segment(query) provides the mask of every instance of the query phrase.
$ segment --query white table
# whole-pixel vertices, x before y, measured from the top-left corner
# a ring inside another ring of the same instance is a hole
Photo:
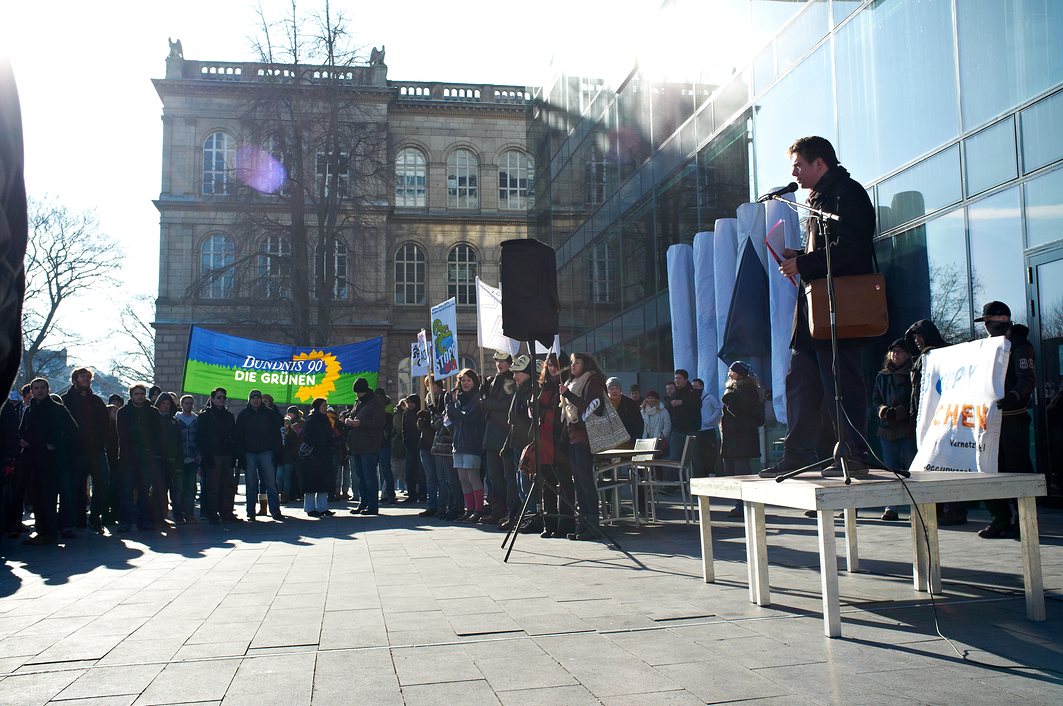
[[[848,566],[850,573],[859,569],[856,521],[856,508],[911,504],[913,498],[920,513],[912,512],[913,578],[915,591],[940,593],[941,585],[936,512],[935,504],[1003,498],[1018,498],[1026,608],[1029,620],[1045,621],[1045,611],[1035,497],[1046,495],[1046,481],[1042,474],[1001,474],[916,472],[906,481],[911,497],[891,473],[879,471],[846,487],[840,479],[824,479],[812,474],[779,483],[754,476],[692,478],[691,491],[699,501],[704,576],[706,583],[714,581],[711,520],[709,513],[710,496],[740,500],[744,508],[750,600],[761,606],[770,605],[764,507],[770,505],[817,512],[824,633],[829,637],[841,636],[834,513],[844,509]]]

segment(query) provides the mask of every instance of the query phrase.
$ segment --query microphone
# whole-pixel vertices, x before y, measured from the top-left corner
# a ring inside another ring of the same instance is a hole
[[[761,203],[769,201],[783,195],[796,192],[799,188],[797,182],[791,182],[786,186],[763,195],[757,199],[757,203]]]

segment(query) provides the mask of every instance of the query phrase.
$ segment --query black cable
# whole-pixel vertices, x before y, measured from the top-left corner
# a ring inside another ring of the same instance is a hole
[[[928,589],[934,622],[935,633],[949,645],[960,659],[966,662],[998,671],[1009,672],[1035,671],[1063,675],[1063,671],[1043,667],[1003,666],[995,665],[969,657],[971,650],[960,651],[951,639],[945,636],[941,629],[932,581],[928,581]],[[928,560],[928,571],[932,568],[929,564],[931,555],[930,543],[926,523],[912,494],[904,478],[875,454],[865,436],[852,421],[847,412],[842,405],[842,411],[847,423],[863,442],[869,453],[881,466],[885,470],[893,473],[904,489],[910,499],[910,507],[919,520]],[[958,582],[966,586],[970,585]]]

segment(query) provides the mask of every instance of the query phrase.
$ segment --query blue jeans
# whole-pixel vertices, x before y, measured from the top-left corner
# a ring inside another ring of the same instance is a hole
[[[349,458],[345,462],[341,461],[339,464],[339,470],[337,476],[337,495],[341,496],[345,496],[352,487],[352,465]]]
[[[427,510],[439,510],[441,498],[444,508],[446,504],[446,479],[445,474],[441,479],[437,476],[435,458],[429,450],[423,449],[419,451],[420,460],[424,473],[425,479]]]
[[[294,468],[294,464],[280,464],[277,468],[276,477],[278,493],[290,493],[291,489],[291,481]]]
[[[593,458],[588,443],[570,443],[569,448],[569,456],[579,513],[579,517],[577,521],[577,533],[585,531],[589,526],[599,526],[599,499],[593,465]]]
[[[195,507],[196,485],[198,466],[196,462],[191,462],[183,462],[174,469],[171,491],[171,504],[175,520],[186,519],[195,519]]]
[[[915,436],[911,437],[903,437],[897,440],[879,439],[884,463],[892,469],[902,469],[907,470],[915,456],[917,450]],[[899,511],[907,508],[907,506],[887,506],[887,510]]]
[[[378,510],[378,497],[379,487],[377,475],[377,468],[379,457],[379,452],[361,454],[352,454],[351,459],[358,477],[360,500],[360,509]]]
[[[395,499],[395,481],[393,473],[391,460],[392,454],[390,446],[383,446],[378,453],[380,479],[379,483],[382,483],[384,488],[384,497],[392,501]]]
[[[247,507],[248,517],[255,517],[260,483],[266,494],[270,513],[275,515],[280,513],[279,498],[276,482],[272,451],[265,451],[261,452],[245,452],[245,479]]]

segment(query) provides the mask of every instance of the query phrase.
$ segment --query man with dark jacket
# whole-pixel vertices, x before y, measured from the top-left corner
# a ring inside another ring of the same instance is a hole
[[[92,391],[93,372],[86,368],[80,368],[72,372],[70,387],[62,397],[65,406],[77,424],[79,432],[73,451],[73,466],[70,480],[72,486],[66,490],[66,495],[73,494],[70,505],[71,513],[65,513],[61,502],[60,529],[84,528],[86,507],[88,500],[86,496],[86,480],[91,479],[92,487],[91,504],[89,508],[89,524],[97,532],[102,531],[103,519],[107,509],[110,476],[106,450],[106,445],[110,437],[108,428],[110,421],[105,402]]]
[[[483,524],[497,524],[510,515],[509,496],[516,497],[515,486],[512,493],[507,490],[505,467],[507,463],[513,465],[513,476],[515,480],[515,460],[512,453],[508,454],[509,458],[504,460],[501,453],[509,432],[508,415],[515,389],[511,367],[512,357],[504,351],[495,351],[493,358],[497,373],[485,380],[481,388],[486,420],[483,444],[488,492],[487,502],[491,511],[481,518]]]
[[[235,440],[236,424],[234,416],[226,409],[227,391],[220,387],[212,392],[210,401],[197,418],[197,443],[202,457],[203,473],[202,496],[202,511],[211,524],[239,521],[234,512],[236,485],[233,463],[236,452]]]
[[[123,483],[119,532],[128,531],[135,520],[139,529],[148,530],[161,526],[165,519],[167,503],[167,488],[161,464],[162,449],[160,443],[160,417],[157,409],[148,401],[146,386],[137,383],[129,388],[129,400],[117,413],[117,428],[119,448],[119,462],[123,468]]]
[[[377,475],[377,463],[386,423],[385,400],[371,391],[367,379],[360,377],[353,383],[353,390],[358,398],[358,403],[344,423],[347,428],[347,441],[353,468],[357,472],[360,492],[360,504],[351,510],[351,514],[377,515],[379,486]]]
[[[1005,379],[1004,396],[995,403],[1002,413],[998,459],[998,473],[1033,473],[1034,469],[1029,455],[1030,433],[1030,417],[1027,412],[1036,383],[1034,363],[1034,346],[1028,341],[1029,328],[1012,322],[1010,309],[1004,302],[992,301],[984,305],[982,316],[974,320],[983,323],[990,337],[1003,336],[1011,341],[1011,349]],[[991,524],[980,530],[977,535],[984,538],[1010,537],[1015,539],[1020,535],[1017,514],[1013,514],[1010,499],[985,500],[992,519]]]
[[[276,483],[274,456],[281,452],[281,421],[277,414],[263,403],[261,390],[253,389],[249,393],[247,406],[241,411],[236,419],[235,445],[245,468],[245,489],[248,520],[255,521],[260,483],[265,490],[270,514],[275,520],[283,520]]]
[[[9,398],[0,409],[0,530],[14,539],[25,530],[22,520],[24,507],[25,487],[25,475],[20,461],[19,428],[24,410],[28,408],[31,398],[31,386],[25,383],[20,390],[12,390]]]
[[[675,369],[674,375],[675,393],[667,404],[671,419],[672,429],[669,440],[669,459],[676,461],[681,460],[687,436],[695,438],[701,427],[701,410],[702,406],[700,397],[689,382],[689,373],[684,369]],[[692,459],[695,455],[696,449],[687,458]]]
[[[499,526],[507,531],[517,519],[529,492],[534,490],[530,477],[517,473],[521,455],[526,446],[532,442],[532,404],[536,391],[532,376],[534,370],[529,356],[522,354],[515,359],[510,368],[515,384],[515,388],[507,418],[508,434],[503,451],[503,458],[512,461],[504,466],[506,477],[508,516]],[[529,518],[518,528],[522,533],[540,532],[544,529],[535,518]],[[528,504],[530,514],[540,502],[540,498],[535,495]]]
[[[78,432],[76,424],[67,409],[53,400],[50,395],[49,383],[44,378],[36,378],[31,383],[31,400],[29,406],[23,413],[19,429],[19,443],[24,472],[26,473],[30,499],[34,510],[36,534],[22,542],[28,545],[42,545],[55,543],[57,536],[57,499],[59,492],[59,476],[62,465],[70,460],[69,454]]]
[[[833,360],[831,341],[812,339],[805,296],[798,296],[794,319],[790,364],[786,379],[787,433],[782,461],[760,472],[762,477],[773,478],[817,461],[816,446],[821,432],[822,410],[826,408],[844,444],[840,451],[847,459],[849,474],[859,478],[867,475],[866,419],[867,393],[861,369],[861,349],[865,339],[845,339],[838,341],[837,361]],[[832,273],[836,277],[871,273],[872,269],[875,211],[866,191],[840,164],[831,143],[821,136],[799,138],[789,149],[793,168],[792,173],[800,187],[810,190],[807,205],[837,216],[838,220],[828,220],[823,233],[815,217],[808,220],[807,241],[803,252],[786,249],[779,269],[782,275],[799,276],[804,285],[827,276],[825,243],[831,242]],[[836,364],[843,419],[835,419],[833,368]],[[822,471],[824,477],[839,477],[844,474],[837,462]]]

